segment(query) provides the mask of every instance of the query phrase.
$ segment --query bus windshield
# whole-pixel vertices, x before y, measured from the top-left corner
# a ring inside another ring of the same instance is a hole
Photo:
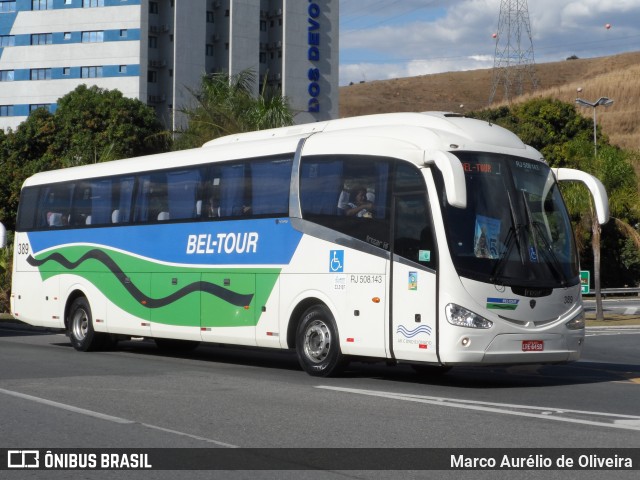
[[[461,276],[480,281],[508,286],[544,289],[575,285],[579,282],[577,254],[568,214],[556,182],[549,167],[542,162],[500,154],[481,152],[456,152],[464,168],[467,193],[467,207],[463,209],[452,207],[445,200],[441,202],[449,246],[455,267]]]

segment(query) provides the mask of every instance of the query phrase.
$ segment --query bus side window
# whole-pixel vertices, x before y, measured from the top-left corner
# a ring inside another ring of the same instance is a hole
[[[336,155],[332,156],[307,157],[302,159],[300,186],[300,196],[303,218],[388,251],[390,230],[389,229],[390,173],[391,160],[386,158],[352,155]]]
[[[437,248],[435,240],[428,196],[422,174],[419,169],[410,164],[400,162],[397,166],[394,189],[397,196],[395,204],[394,253],[415,263],[419,263],[431,269],[437,269]]]
[[[219,208],[221,217],[238,216],[242,215],[247,212],[248,204],[245,200],[245,163],[235,163],[221,166],[220,193],[220,203]]]
[[[69,220],[70,225],[77,226],[85,225],[90,214],[91,204],[91,184],[88,182],[81,182],[76,187],[73,202],[73,206]]]
[[[198,217],[197,196],[200,186],[201,174],[199,169],[195,169],[167,172],[167,191],[168,211],[162,212],[163,218],[157,218],[160,220],[192,219]]]
[[[273,160],[259,160],[251,163],[251,213],[254,215],[286,215],[288,212],[290,180],[292,159],[275,159]]]
[[[69,222],[71,202],[71,198],[74,188],[74,183],[63,183],[54,185],[45,189],[44,202],[41,208],[41,211],[44,217],[44,225],[51,227],[58,227],[67,226]]]

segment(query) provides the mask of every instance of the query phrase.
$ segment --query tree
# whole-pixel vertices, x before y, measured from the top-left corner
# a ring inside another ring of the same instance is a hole
[[[473,113],[469,116],[490,121],[510,130],[520,137],[524,142],[540,151],[548,163],[555,167],[567,167],[580,168],[577,164],[564,154],[563,147],[567,142],[583,139],[587,140],[592,137],[593,126],[590,121],[578,114],[574,106],[565,102],[549,98],[539,98],[509,107],[502,107]]]
[[[168,149],[160,133],[163,129],[152,108],[138,100],[127,98],[119,90],[108,90],[93,86],[80,85],[73,91],[59,99],[58,106],[54,116],[58,133],[52,147],[60,157],[63,166],[72,166],[157,153]]]
[[[630,154],[605,143],[599,147],[597,158],[593,154],[593,145],[591,141],[579,138],[566,143],[562,148],[563,154],[582,169],[592,174],[601,180],[608,194],[612,225],[606,229],[604,256],[608,257],[601,263],[602,251],[602,228],[597,222],[590,197],[583,187],[563,186],[563,194],[569,210],[578,221],[576,230],[583,233],[591,226],[591,245],[593,256],[594,285],[596,296],[596,319],[600,320],[604,319],[601,294],[602,274],[609,272],[608,277],[618,282],[627,275],[616,271],[625,257],[627,262],[637,261],[628,253],[629,242],[640,244],[637,233],[629,224],[635,224],[640,216],[639,198],[635,173],[630,161]],[[601,264],[606,265],[603,273],[601,268]]]
[[[57,134],[57,129],[52,115],[44,109],[38,109],[33,113],[13,131],[5,135],[0,147],[0,220],[10,232],[14,230],[20,190],[25,179],[37,172],[61,167],[59,157],[52,152],[51,147]]]
[[[83,85],[59,99],[57,111],[53,114],[42,108],[36,110],[14,130],[0,136],[0,219],[9,231],[15,230],[15,220],[20,190],[25,179],[37,172],[76,165],[149,154],[167,150],[160,134],[163,130],[152,109],[138,100],[126,98],[118,90],[108,90]]]
[[[181,111],[188,118],[188,126],[181,134],[175,145],[177,149],[200,147],[204,143],[218,137],[231,134],[285,126],[293,124],[293,115],[286,99],[278,92],[268,88],[265,81],[258,96],[254,97],[252,92],[256,79],[255,74],[248,69],[235,75],[216,73],[203,76],[200,90],[191,92],[196,104],[193,108],[186,108]]]

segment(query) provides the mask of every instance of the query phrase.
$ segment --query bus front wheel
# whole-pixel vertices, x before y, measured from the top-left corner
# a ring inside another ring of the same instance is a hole
[[[347,360],[340,350],[339,339],[333,316],[327,307],[320,304],[305,311],[298,326],[296,334],[296,351],[300,365],[306,372],[313,376],[326,377],[340,373],[347,364]]]
[[[68,319],[68,334],[73,347],[79,351],[90,351],[99,349],[103,343],[105,334],[101,334],[94,331],[91,311],[89,303],[85,297],[78,297],[73,302],[69,310]]]

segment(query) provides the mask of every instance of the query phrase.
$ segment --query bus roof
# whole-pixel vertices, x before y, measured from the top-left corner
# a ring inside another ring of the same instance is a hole
[[[448,150],[453,149],[461,149],[470,150],[473,144],[481,150],[501,148],[517,150],[520,155],[539,160],[542,159],[542,154],[525,145],[514,133],[497,125],[450,112],[429,112],[415,113],[407,112],[405,113],[392,113],[358,116],[327,121],[225,136],[208,142],[203,145],[204,148],[227,144],[297,136],[305,137],[316,133],[343,132],[353,134],[355,130],[374,129],[382,129],[386,127],[416,127],[430,130],[441,139],[441,145],[429,147]],[[410,138],[403,138],[408,141],[415,141]]]
[[[421,150],[440,150],[449,151],[470,150],[508,153],[542,161],[542,154],[526,145],[513,133],[497,125],[448,112],[426,112],[421,113],[394,113],[359,116],[225,136],[205,143],[202,148],[159,154],[37,173],[25,181],[24,186],[72,180],[76,178],[90,178],[172,168],[182,165],[195,165],[220,161],[283,154],[295,151],[299,141],[319,133],[330,137],[327,148],[335,147],[336,152],[345,147],[355,148],[353,140],[358,135],[386,142],[397,142],[389,145],[405,144],[417,152]],[[215,158],[211,154],[215,149]]]

